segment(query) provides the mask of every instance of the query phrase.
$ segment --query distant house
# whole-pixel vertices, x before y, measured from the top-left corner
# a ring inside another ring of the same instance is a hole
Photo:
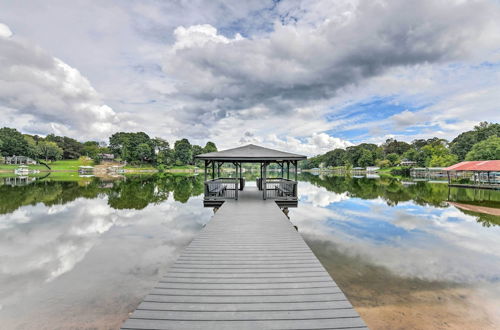
[[[115,158],[114,154],[102,153],[100,154],[98,154],[98,155],[101,160],[108,161],[113,161]]]
[[[14,156],[16,155],[9,157],[5,157],[5,164],[16,165],[36,165],[37,163],[37,161],[26,156]]]
[[[407,160],[405,159],[400,162],[400,166],[408,166],[410,167],[418,165],[416,161]]]

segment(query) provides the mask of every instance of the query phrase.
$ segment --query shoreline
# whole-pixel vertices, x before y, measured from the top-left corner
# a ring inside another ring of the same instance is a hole
[[[166,169],[162,171],[155,169],[125,169],[123,173],[115,173],[118,174],[123,174],[146,173],[161,173],[159,172],[168,173],[199,173],[199,171],[195,169]],[[38,170],[38,173],[79,173],[78,170]],[[1,174],[10,174],[16,175],[14,170],[8,170],[0,169]],[[96,171],[91,174],[110,174],[114,172],[100,171]],[[32,174],[34,173],[29,173]]]

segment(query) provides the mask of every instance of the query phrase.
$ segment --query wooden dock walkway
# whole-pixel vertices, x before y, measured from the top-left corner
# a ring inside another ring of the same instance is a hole
[[[247,187],[238,200],[226,201],[202,231],[183,252],[179,258],[124,324],[122,329],[338,329],[366,329],[366,325],[287,218],[272,200],[264,201],[255,187]]]
[[[461,184],[449,183],[449,187],[468,188],[473,189],[477,189],[496,190],[500,190],[500,185],[498,184]]]

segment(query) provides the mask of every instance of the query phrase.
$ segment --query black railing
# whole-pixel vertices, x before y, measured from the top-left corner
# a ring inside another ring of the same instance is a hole
[[[266,199],[275,199],[296,200],[297,198],[297,182],[292,180],[281,178],[270,178],[266,180]]]
[[[217,179],[205,181],[205,192],[204,194],[205,200],[210,199],[218,200],[223,199],[235,199],[236,195],[236,188],[237,178],[218,178]]]

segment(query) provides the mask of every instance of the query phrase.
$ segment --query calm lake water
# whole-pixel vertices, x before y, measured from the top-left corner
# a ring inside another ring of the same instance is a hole
[[[0,178],[0,329],[17,329],[118,328],[180,253],[211,218],[213,211],[202,204],[203,183],[201,177],[154,175],[104,179],[75,177],[60,181],[51,176],[18,186],[9,178]],[[300,176],[299,190],[300,200],[299,207],[290,211],[289,216],[312,249],[371,328],[500,328],[500,217],[488,213],[500,207],[500,192],[448,188],[447,184],[404,181],[393,179],[376,179],[305,175]]]

